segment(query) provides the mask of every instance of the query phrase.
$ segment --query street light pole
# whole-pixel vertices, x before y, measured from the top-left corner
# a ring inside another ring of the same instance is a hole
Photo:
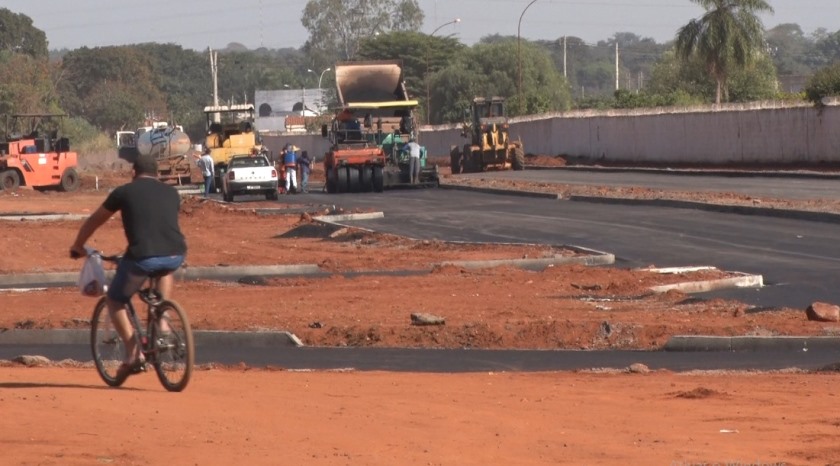
[[[323,108],[324,108],[323,101],[323,92],[321,86],[322,79],[325,73],[331,70],[330,66],[321,72],[318,81],[319,98],[318,107],[318,113],[320,114]]]
[[[428,80],[430,68],[430,57],[431,41],[428,45],[427,53],[427,57],[426,84],[427,89],[426,112],[426,124],[430,123],[431,111],[430,84]],[[451,24],[456,24],[460,22],[460,18],[456,18],[439,26],[433,30],[429,37],[433,37],[435,33],[444,27]]]
[[[522,111],[522,75],[521,52],[521,23],[525,13],[530,6],[534,4],[538,0],[532,0],[523,10],[520,16],[518,24],[517,35],[517,44],[518,48],[517,52],[518,56],[518,105],[521,113]]]
[[[302,82],[302,116],[306,117],[305,92],[305,80],[306,82],[305,76]],[[316,73],[311,69],[306,69],[307,73]]]
[[[319,91],[321,88],[321,84],[324,73],[325,73],[332,70],[331,69],[330,66],[322,71],[319,78],[318,85]]]

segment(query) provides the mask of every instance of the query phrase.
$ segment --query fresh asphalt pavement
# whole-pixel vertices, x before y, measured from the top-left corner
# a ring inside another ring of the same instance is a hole
[[[707,265],[726,270],[763,275],[766,286],[760,289],[735,289],[704,294],[699,297],[721,297],[737,299],[752,305],[754,313],[781,307],[804,308],[816,301],[840,303],[837,271],[840,264],[837,217],[828,221],[787,218],[776,210],[773,216],[646,204],[585,202],[524,197],[445,189],[395,190],[379,194],[346,194],[330,197],[348,210],[356,208],[384,211],[382,219],[347,222],[361,227],[422,239],[461,241],[514,242],[577,245],[615,254],[617,267],[635,267],[653,265],[660,267]],[[702,191],[711,188],[724,193],[738,186],[739,192],[756,197],[832,198],[838,187],[838,180],[770,177],[688,176],[672,174],[637,174],[622,172],[527,171],[494,173],[482,176],[514,177],[534,181],[565,183],[577,176],[585,176],[591,185],[640,186]]]
[[[777,370],[791,368],[806,370],[832,369],[840,359],[840,353],[837,349],[787,350],[687,352],[676,351],[583,351],[473,350],[444,350],[381,348],[300,348],[284,346],[269,348],[228,347],[221,345],[196,347],[196,364],[210,363],[234,365],[244,363],[251,367],[280,367],[290,370],[336,370],[341,369],[418,372],[542,371],[580,370],[598,368],[624,370],[634,363],[644,364],[652,370],[665,369],[675,371],[708,370]],[[0,359],[11,359],[24,354],[44,356],[52,360],[70,359],[83,362],[92,360],[88,345],[53,344],[49,345],[0,345]]]
[[[738,299],[755,306],[750,312],[771,312],[780,306],[802,308],[815,301],[840,302],[840,287],[835,286],[840,250],[836,245],[837,218],[823,221],[781,216],[750,215],[681,207],[567,201],[444,189],[397,189],[380,193],[329,195],[318,191],[294,196],[294,202],[312,206],[337,205],[348,211],[358,208],[385,212],[384,218],[351,222],[362,227],[416,238],[455,241],[537,243],[581,246],[615,254],[618,267],[710,265],[727,270],[763,275],[767,286],[760,289],[740,289],[702,294],[700,298],[723,297]],[[224,364],[244,362],[253,366],[277,366],[293,369],[341,369],[444,372],[453,371],[509,371],[570,370],[588,368],[624,368],[637,361],[655,369],[685,370],[736,369],[770,370],[791,367],[814,370],[840,361],[837,347],[780,349],[766,344],[761,351],[599,351],[425,350],[362,348],[250,348],[207,345],[198,348],[198,363],[214,362]],[[657,189],[736,192],[758,198],[766,197],[800,199],[832,198],[838,183],[834,177],[698,175],[612,171],[528,170],[523,172],[485,173],[483,177],[502,177],[554,183],[608,186],[642,186]],[[13,345],[0,345],[0,360],[23,354],[41,354],[55,360],[70,358],[84,361],[90,358],[87,345]]]

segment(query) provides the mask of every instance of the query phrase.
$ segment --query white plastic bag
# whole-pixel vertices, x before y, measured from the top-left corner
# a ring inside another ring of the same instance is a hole
[[[88,255],[81,270],[77,284],[82,294],[91,297],[98,297],[104,295],[106,288],[106,279],[101,257],[91,249],[86,248],[88,252]]]

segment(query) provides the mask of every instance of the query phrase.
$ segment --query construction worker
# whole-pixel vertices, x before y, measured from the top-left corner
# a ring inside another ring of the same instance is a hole
[[[301,176],[301,192],[305,193],[308,192],[308,182],[309,176],[311,172],[311,160],[308,155],[308,151],[303,150],[301,154],[300,158],[296,160],[297,164],[300,166]]]
[[[286,144],[283,159],[283,163],[285,170],[285,193],[288,194],[292,192],[292,188],[297,193],[296,165],[296,158],[295,149],[297,148],[290,144]]]
[[[419,181],[421,149],[414,136],[411,136],[408,143],[403,146],[402,151],[409,153],[409,168],[410,184],[417,184]]]
[[[208,197],[213,190],[214,172],[214,164],[212,156],[210,154],[210,148],[206,147],[201,156],[196,159],[196,164],[201,170],[204,181],[204,197]]]

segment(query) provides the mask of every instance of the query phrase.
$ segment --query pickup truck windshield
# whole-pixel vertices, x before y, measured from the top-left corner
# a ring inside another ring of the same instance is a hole
[[[232,168],[264,167],[269,165],[267,161],[264,157],[249,157],[247,158],[236,158],[231,161],[230,166]]]

